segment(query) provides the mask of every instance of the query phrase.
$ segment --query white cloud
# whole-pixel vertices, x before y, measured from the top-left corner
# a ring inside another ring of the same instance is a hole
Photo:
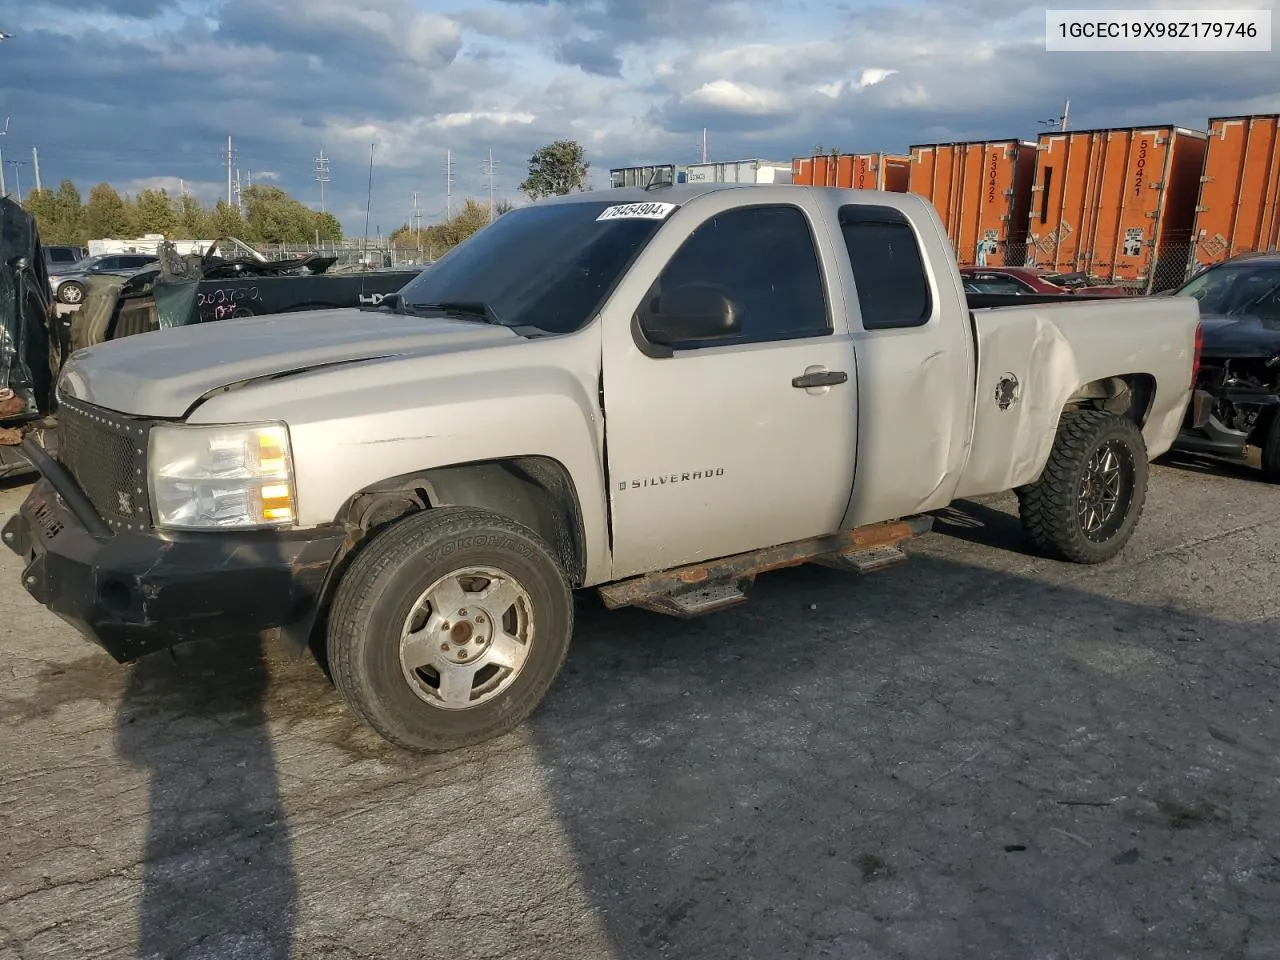
[[[704,84],[684,99],[684,103],[696,107],[704,107],[733,112],[761,114],[773,113],[786,107],[786,99],[781,93],[750,84],[726,80],[717,80]]]

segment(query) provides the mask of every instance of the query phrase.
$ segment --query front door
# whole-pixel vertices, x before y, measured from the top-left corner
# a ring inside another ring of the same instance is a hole
[[[632,272],[649,289],[634,305],[623,302],[605,319],[603,364],[606,458],[613,526],[614,579],[835,532],[848,505],[856,451],[857,396],[853,348],[848,332],[832,264],[821,263],[812,224],[821,214],[795,203],[734,207],[728,192],[703,198],[696,209],[707,212],[675,238],[660,236]],[[625,312],[689,282],[713,290],[734,305],[740,330],[730,337],[672,344],[669,357],[653,348]]]

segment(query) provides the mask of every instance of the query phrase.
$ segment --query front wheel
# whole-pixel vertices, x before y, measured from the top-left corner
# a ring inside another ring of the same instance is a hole
[[[379,534],[351,565],[337,588],[328,634],[328,658],[335,684],[354,709],[385,739],[410,751],[441,752],[488,740],[514,729],[532,713],[552,685],[567,652],[573,625],[572,593],[561,569],[543,540],[523,525],[484,510],[448,507],[415,513]]]
[[[1063,412],[1052,450],[1040,479],[1018,490],[1021,520],[1028,539],[1038,550],[1057,559],[1088,564],[1104,562],[1117,555],[1130,538],[1142,512],[1147,491],[1148,467],[1145,442],[1139,429],[1130,419],[1090,409]]]
[[[67,281],[59,286],[57,293],[57,299],[66,304],[71,305],[76,305],[82,303],[85,297],[85,289],[79,282],[73,281]]]

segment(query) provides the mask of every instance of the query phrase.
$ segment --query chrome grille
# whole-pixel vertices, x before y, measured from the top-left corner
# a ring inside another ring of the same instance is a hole
[[[146,477],[146,456],[149,422],[78,402],[62,399],[57,410],[58,435],[56,456],[67,469],[104,520],[114,529],[138,529],[151,523]]]

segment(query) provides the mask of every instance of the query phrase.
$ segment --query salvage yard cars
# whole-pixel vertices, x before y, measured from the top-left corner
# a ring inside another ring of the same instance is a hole
[[[632,605],[685,618],[735,605],[758,573],[811,560],[866,572],[906,559],[901,545],[955,499],[1016,490],[1029,544],[1061,560],[1094,564],[1117,556],[1144,510],[1149,460],[1169,450],[1185,414],[1197,362],[1198,305],[1189,298],[1112,299],[988,308],[966,293],[942,225],[929,202],[912,195],[829,188],[716,184],[573,194],[509,211],[373,310],[345,309],[170,329],[92,346],[71,356],[59,379],[59,434],[53,450],[25,441],[42,477],[2,535],[23,559],[26,590],[123,662],[194,638],[220,639],[273,628],[299,643],[320,639],[337,687],[358,714],[389,741],[411,750],[449,750],[516,728],[548,693],[566,655],[574,625],[573,591],[596,588],[608,608]]]

